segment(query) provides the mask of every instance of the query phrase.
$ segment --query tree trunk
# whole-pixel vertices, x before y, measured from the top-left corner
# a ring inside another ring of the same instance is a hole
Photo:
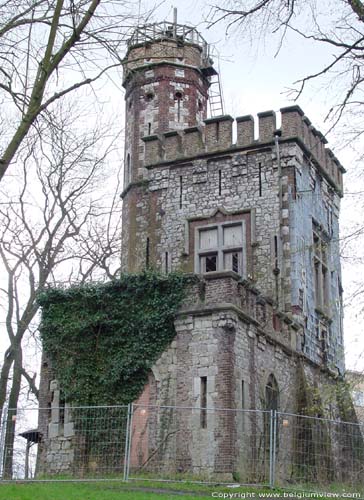
[[[12,386],[10,391],[8,413],[6,423],[6,429],[4,451],[4,456],[3,479],[12,479],[13,477],[14,442],[15,438],[16,420],[17,408],[21,385],[22,357],[22,351],[20,347],[15,356],[14,362]]]

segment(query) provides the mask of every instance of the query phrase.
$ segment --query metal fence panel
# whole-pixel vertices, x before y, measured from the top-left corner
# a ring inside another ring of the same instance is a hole
[[[23,409],[16,412],[8,410],[2,423],[2,445],[0,449],[1,475],[2,479],[45,478],[71,478],[108,477],[115,475],[123,477],[125,461],[125,449],[127,441],[128,407],[124,406],[102,407],[63,407],[57,408],[35,409]],[[20,433],[31,430],[35,430],[22,437]],[[30,443],[32,452],[28,457],[27,451]]]
[[[157,479],[186,479],[229,482],[233,480],[246,484],[269,484],[269,465],[271,430],[270,425],[270,412],[242,410],[157,406],[133,405],[133,414],[131,432],[130,478],[152,477]]]
[[[276,485],[295,485],[307,490],[320,490],[328,491],[329,485],[355,492],[363,492],[364,464],[364,425],[356,423],[349,423],[320,418],[284,413],[277,413],[277,438],[275,475],[276,479]]]
[[[242,484],[280,486],[310,491],[343,491],[364,494],[364,425],[272,411],[200,408],[132,404],[127,406],[73,407],[65,406],[58,408],[5,410],[0,430],[0,477],[5,480],[16,479],[115,479],[194,480],[208,482],[236,482]]]

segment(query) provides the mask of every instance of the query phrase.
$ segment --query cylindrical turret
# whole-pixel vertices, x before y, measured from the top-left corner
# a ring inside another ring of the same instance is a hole
[[[206,118],[209,81],[209,76],[215,74],[209,54],[208,45],[194,27],[163,22],[138,27],[129,41],[127,53],[123,62],[124,75],[123,84],[126,90],[125,163],[124,188],[131,182],[144,177],[143,167],[144,149],[142,137],[198,125]]]

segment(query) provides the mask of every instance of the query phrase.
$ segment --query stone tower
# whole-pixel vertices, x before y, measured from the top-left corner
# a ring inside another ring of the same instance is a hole
[[[190,129],[192,133],[194,128],[202,125],[207,113],[208,91],[211,76],[216,74],[209,56],[209,46],[195,28],[165,22],[138,27],[129,41],[126,55],[123,62],[126,110],[125,136],[123,237],[124,241],[123,254],[123,269],[129,271],[140,270],[145,267],[145,258],[134,259],[137,217],[137,199],[141,197],[136,194],[148,177],[147,171],[144,167],[145,143],[159,136],[173,143],[180,141],[179,130]],[[137,246],[144,249],[151,243],[146,238]],[[128,251],[124,251],[129,241]],[[151,264],[155,259],[151,256]]]
[[[125,188],[131,183],[144,177],[143,167],[144,153],[142,138],[156,134],[160,134],[200,125],[206,117],[209,78],[214,72],[208,53],[208,46],[196,29],[162,22],[137,28],[128,43],[128,49],[123,62],[126,110],[125,161]]]
[[[344,169],[326,145],[326,141],[298,106],[282,107],[279,130],[274,110],[258,113],[257,124],[251,114],[235,118],[225,115],[206,118],[209,85],[215,73],[206,43],[194,28],[168,23],[158,23],[137,28],[130,40],[124,62],[124,85],[126,92],[125,165],[121,263],[123,272],[139,272],[149,267],[164,273],[179,271],[196,274],[199,282],[192,286],[175,320],[176,337],[152,368],[149,380],[135,407],[134,440],[131,449],[133,466],[168,467],[171,471],[230,475],[235,471],[243,471],[250,459],[242,430],[252,437],[261,428],[261,439],[249,444],[256,463],[266,464],[268,447],[266,424],[254,411],[279,410],[294,413],[301,412],[308,395],[298,393],[303,388],[330,384],[343,370],[342,293],[339,251],[339,213]],[[51,420],[42,424],[47,440],[44,445],[45,468],[50,467],[46,453],[50,446],[68,438],[53,413]],[[159,428],[149,405],[160,408],[185,407],[192,412],[176,411],[170,422],[177,426],[176,432]],[[41,399],[51,408],[60,388],[45,379]],[[229,409],[254,412],[249,420],[231,412],[207,412],[206,407],[214,410]],[[286,441],[279,450],[291,450],[292,436],[287,432]],[[340,418],[338,405],[334,406],[332,418]],[[65,460],[64,470],[72,467],[72,457]],[[70,410],[67,424],[72,424]]]

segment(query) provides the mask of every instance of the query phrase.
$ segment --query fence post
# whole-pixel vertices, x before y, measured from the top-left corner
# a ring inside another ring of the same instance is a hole
[[[277,414],[277,410],[273,410],[273,439],[272,460],[273,458],[272,465],[272,482],[271,487],[274,488],[275,484],[276,469],[277,439],[277,425],[278,419]]]
[[[277,436],[277,410],[270,410],[270,444],[269,463],[270,467],[269,476],[269,486],[273,489],[275,485],[276,463]]]
[[[126,439],[124,456],[125,454],[124,465],[124,481],[128,482],[129,476],[130,465],[131,445],[132,437],[132,433],[133,407],[133,403],[132,403],[128,405],[127,424]]]
[[[130,445],[129,444],[131,440],[131,426],[132,408],[132,404],[128,404],[127,409],[127,413],[126,434],[125,440],[124,459],[124,475],[123,479],[124,481],[128,481],[129,469],[130,449]]]
[[[270,432],[269,441],[269,484],[270,488],[273,488],[274,484],[273,463],[273,444],[274,438],[273,440],[274,424],[274,417],[273,410],[270,410],[270,423],[269,428]]]

